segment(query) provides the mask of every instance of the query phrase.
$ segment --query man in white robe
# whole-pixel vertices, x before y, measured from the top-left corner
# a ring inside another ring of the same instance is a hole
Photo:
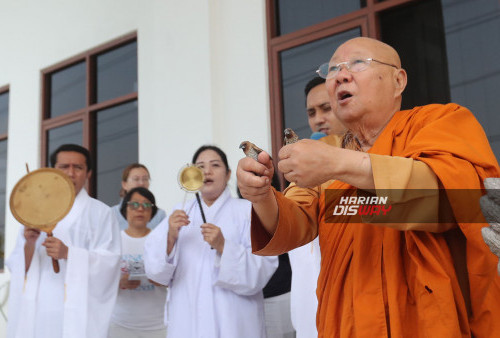
[[[251,207],[249,201],[232,198],[227,187],[212,205],[208,206],[202,201],[202,205],[208,223],[212,223],[221,228],[225,241],[222,254],[217,253],[203,238],[200,227],[203,223],[197,201],[188,202],[184,208],[191,224],[182,227],[175,246],[167,256],[167,239],[169,227],[169,215],[155,228],[146,241],[144,255],[146,273],[149,278],[161,284],[168,285],[167,310],[165,314],[168,337],[245,337],[252,338],[265,337],[263,298],[262,290],[278,266],[278,257],[255,256],[251,253],[250,234],[250,217]],[[181,209],[179,204],[176,209]]]
[[[11,289],[9,299],[9,316],[7,338],[51,338],[66,337],[77,338],[82,337],[95,338],[106,337],[110,318],[117,294],[119,277],[120,239],[118,224],[110,208],[103,203],[90,197],[83,187],[90,176],[92,167],[88,150],[78,145],[63,145],[57,149],[51,157],[52,166],[65,172],[74,183],[76,196],[72,209],[57,225],[53,231],[53,238],[36,230],[27,228],[21,229],[15,248],[7,261],[7,265],[11,272]],[[60,273],[53,272],[52,258],[59,259]]]

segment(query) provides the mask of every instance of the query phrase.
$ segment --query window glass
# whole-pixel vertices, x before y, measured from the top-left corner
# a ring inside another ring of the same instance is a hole
[[[0,93],[0,135],[5,134],[7,133],[8,129],[8,118],[9,98],[9,93],[7,92],[3,92],[5,93]]]
[[[102,102],[137,91],[137,42],[133,42],[105,53],[98,55],[96,59],[97,71],[97,102]]]
[[[500,82],[500,64],[499,60],[500,48],[500,2],[496,0],[481,0],[471,1],[441,0],[445,29],[446,47],[448,58],[448,69],[451,97],[451,101],[464,106],[471,110],[484,128],[497,159],[500,159],[500,119],[498,111],[498,102]]]
[[[119,200],[119,193],[121,185],[121,178],[122,170],[129,164],[138,161],[138,116],[137,101],[133,101],[125,104],[97,112],[97,115],[97,198],[111,206],[117,204]]]
[[[402,109],[410,109],[414,107],[434,103],[448,103],[450,99],[447,68],[447,62],[442,15],[440,0],[424,0],[412,3],[407,6],[398,7],[381,13],[379,19],[382,41],[395,48],[399,54],[402,62],[402,66],[408,74],[408,83],[402,95]]]
[[[311,133],[306,112],[306,101],[304,91],[306,84],[317,75],[315,72],[319,65],[329,61],[337,47],[344,42],[349,39],[360,36],[361,32],[359,28],[350,30],[287,50],[280,53],[280,57],[282,73],[282,81],[284,116],[284,128],[291,128],[298,134],[300,138],[309,138]]]
[[[343,0],[275,0],[276,12],[276,21],[278,35],[284,35],[309,26],[346,14],[364,7],[366,2],[365,0],[351,0],[347,1]]]
[[[50,76],[51,81],[50,88],[50,117],[53,118],[85,107],[86,103],[86,72],[85,61],[56,72]]]
[[[72,144],[83,145],[82,141],[83,129],[83,123],[80,121],[76,122],[59,127],[51,129],[47,132],[48,145],[47,152],[47,157],[46,162],[48,166],[50,163],[49,159],[52,152],[56,150],[60,146],[64,144]]]
[[[5,138],[5,140],[0,141],[0,270],[3,270],[4,266],[4,253],[5,227],[5,216],[6,194],[6,178],[7,156],[7,146],[8,142]]]

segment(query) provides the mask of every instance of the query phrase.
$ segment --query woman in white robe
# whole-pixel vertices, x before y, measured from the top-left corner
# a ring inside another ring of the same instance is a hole
[[[161,284],[169,285],[169,290],[165,317],[168,328],[168,337],[265,337],[265,332],[262,290],[278,266],[278,258],[256,256],[251,253],[250,232],[251,205],[248,201],[232,198],[227,185],[231,172],[228,167],[227,158],[219,148],[212,146],[202,146],[193,157],[193,162],[204,171],[205,179],[204,185],[201,190],[202,204],[207,223],[203,222],[197,200],[187,203],[181,211],[182,205],[178,205],[175,211],[155,228],[146,241],[144,255],[146,273],[149,278]]]

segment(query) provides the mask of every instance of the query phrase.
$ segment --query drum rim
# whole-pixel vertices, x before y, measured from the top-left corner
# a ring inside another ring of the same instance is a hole
[[[29,227],[39,229],[48,228],[55,225],[68,214],[72,207],[75,199],[75,190],[74,185],[70,178],[62,171],[58,169],[52,168],[43,168],[32,171],[24,176],[18,181],[14,187],[11,192],[10,199],[9,203],[11,212],[15,219],[24,225]],[[49,172],[54,174],[64,179],[64,180],[68,185],[71,196],[70,195],[70,200],[64,211],[58,216],[51,218],[50,223],[46,222],[39,222],[40,224],[33,223],[26,220],[20,215],[18,210],[14,207],[14,201],[15,197],[19,194],[19,190],[22,184],[27,180],[31,178],[42,173],[46,173]]]

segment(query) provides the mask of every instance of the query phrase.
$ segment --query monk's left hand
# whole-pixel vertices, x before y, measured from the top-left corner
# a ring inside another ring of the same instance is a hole
[[[67,259],[68,255],[68,247],[59,239],[55,237],[47,237],[43,243],[41,244],[46,247],[47,255],[55,259]]]
[[[201,224],[201,232],[205,241],[210,244],[210,246],[214,249],[220,254],[222,254],[224,248],[225,240],[220,228],[213,224],[207,223]]]
[[[304,139],[294,143],[283,147],[279,152],[279,159],[278,168],[284,175],[287,180],[291,182],[295,182],[299,187],[309,188],[317,186],[333,178],[331,170],[331,161],[334,160],[336,148],[325,143],[314,140]]]

